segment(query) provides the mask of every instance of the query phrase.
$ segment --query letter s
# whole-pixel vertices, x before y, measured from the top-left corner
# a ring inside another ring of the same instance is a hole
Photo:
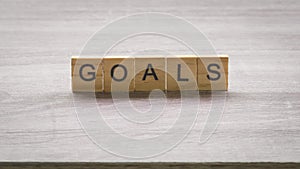
[[[218,75],[215,77],[214,78],[209,75],[207,75],[207,78],[212,81],[216,81],[219,80],[221,76],[220,72],[216,70],[212,70],[212,67],[217,67],[215,68],[220,69],[220,67],[218,64],[212,63],[214,64],[209,64],[207,68],[208,70],[208,72]]]

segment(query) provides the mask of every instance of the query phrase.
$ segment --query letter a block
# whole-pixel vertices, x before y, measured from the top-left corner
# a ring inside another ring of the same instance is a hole
[[[101,59],[97,58],[80,58],[74,57],[73,56],[71,65],[72,69],[71,76],[72,74],[72,90],[75,92],[102,92],[102,66]]]
[[[112,57],[106,57],[103,59],[104,73],[104,92],[123,92],[130,91],[130,92],[134,91],[134,58],[130,58]]]
[[[171,91],[190,90],[198,90],[197,83],[197,57],[195,56],[177,56],[179,57],[174,56],[176,57],[171,57],[167,58],[167,91]]]
[[[166,69],[165,64],[165,58],[163,57],[158,58],[156,57],[145,57],[141,58],[136,58],[135,61],[135,91],[150,91],[156,89],[165,90],[165,73]]]

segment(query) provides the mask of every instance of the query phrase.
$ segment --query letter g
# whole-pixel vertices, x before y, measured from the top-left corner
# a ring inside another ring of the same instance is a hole
[[[93,65],[89,64],[85,64],[81,66],[79,72],[81,80],[82,79],[85,81],[91,81],[96,79],[96,75],[95,72],[88,72],[87,74],[92,76],[89,78],[83,76],[83,70],[85,67],[89,67],[93,70],[95,70],[95,67]]]

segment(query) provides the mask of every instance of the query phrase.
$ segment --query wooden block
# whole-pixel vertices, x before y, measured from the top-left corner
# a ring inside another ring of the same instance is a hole
[[[209,69],[215,69],[217,68],[219,72],[228,72],[228,56],[226,55],[221,55],[217,56],[200,56],[197,61],[198,67],[198,74],[204,74],[209,72]]]
[[[103,91],[102,86],[102,81],[103,81],[101,76],[97,76],[94,80],[88,81],[83,80],[80,76],[72,76],[72,88],[73,92],[101,92]]]
[[[228,90],[228,73],[222,72],[220,72],[219,77],[217,80],[210,80],[210,76],[209,78],[208,74],[198,74],[198,89],[201,90]],[[215,78],[218,76],[214,76]]]
[[[214,84],[213,88],[211,84],[198,84],[199,91],[224,91],[228,90],[228,84],[222,84],[218,83],[220,84]]]
[[[125,59],[121,57],[94,58],[72,58],[72,85],[73,91],[99,92],[106,91],[104,92],[119,91],[144,91],[148,92],[156,89],[172,91],[187,90],[228,90],[228,55],[214,56],[187,56],[182,55],[177,57],[166,58],[162,56],[130,58]],[[197,84],[193,83],[193,80],[196,80]],[[124,73],[126,69],[126,76]]]
[[[197,79],[198,77],[198,89],[201,90],[228,90],[228,56],[226,55],[221,55],[219,56],[202,56],[197,60],[198,68]]]
[[[228,73],[222,72],[218,72],[218,74],[209,73],[203,74],[197,74],[198,80],[198,84],[203,84],[220,83],[228,83]]]
[[[167,58],[167,91],[192,90],[196,90],[198,89],[197,84],[197,57],[195,56],[182,56],[180,57],[175,57]]]
[[[101,92],[103,91],[102,86],[103,85],[102,78],[102,66],[101,59],[99,58],[84,58],[72,57],[72,66],[71,64],[72,72],[72,88],[73,92]]]
[[[142,58],[136,58],[135,61],[135,91],[150,91],[154,89],[166,90],[165,89],[165,77],[166,73],[165,58],[163,57],[157,58],[159,57],[146,57]]]
[[[105,57],[103,61],[104,71],[104,92],[120,91],[123,92],[130,91],[134,91],[134,58],[130,58],[110,57]]]
[[[95,71],[96,69],[96,76],[102,76],[102,74],[103,70],[99,67],[97,66],[101,64],[102,60],[101,58],[80,58],[75,56],[73,57],[72,58],[71,64],[72,70],[72,76],[77,75],[75,76],[80,75],[80,73],[84,76],[88,76],[90,71]]]

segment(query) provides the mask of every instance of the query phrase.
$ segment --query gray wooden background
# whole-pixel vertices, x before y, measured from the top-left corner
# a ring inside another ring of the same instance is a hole
[[[201,119],[195,126],[188,137],[179,145],[170,151],[162,155],[141,161],[230,162],[272,161],[279,162],[300,162],[300,49],[299,45],[300,35],[300,1],[296,0],[278,1],[280,0],[250,1],[246,0],[194,1],[92,1],[69,0],[65,1],[56,0],[52,1],[18,0],[0,0],[0,136],[0,161],[140,161],[118,157],[102,150],[89,139],[79,124],[72,101],[72,94],[70,86],[70,55],[78,53],[89,37],[102,26],[119,17],[139,12],[164,12],[185,18],[199,28],[212,42],[218,53],[230,55],[230,86],[227,95],[226,107],[218,127],[213,136],[203,145],[198,144],[201,127]],[[159,131],[160,127],[143,131],[134,128],[127,128],[119,124],[123,132],[131,136],[144,137]],[[137,99],[136,103],[142,107],[148,104],[148,99]],[[99,99],[100,103],[105,106],[109,99]],[[108,115],[112,123],[118,120]],[[176,100],[169,99],[171,103],[176,104]]]

